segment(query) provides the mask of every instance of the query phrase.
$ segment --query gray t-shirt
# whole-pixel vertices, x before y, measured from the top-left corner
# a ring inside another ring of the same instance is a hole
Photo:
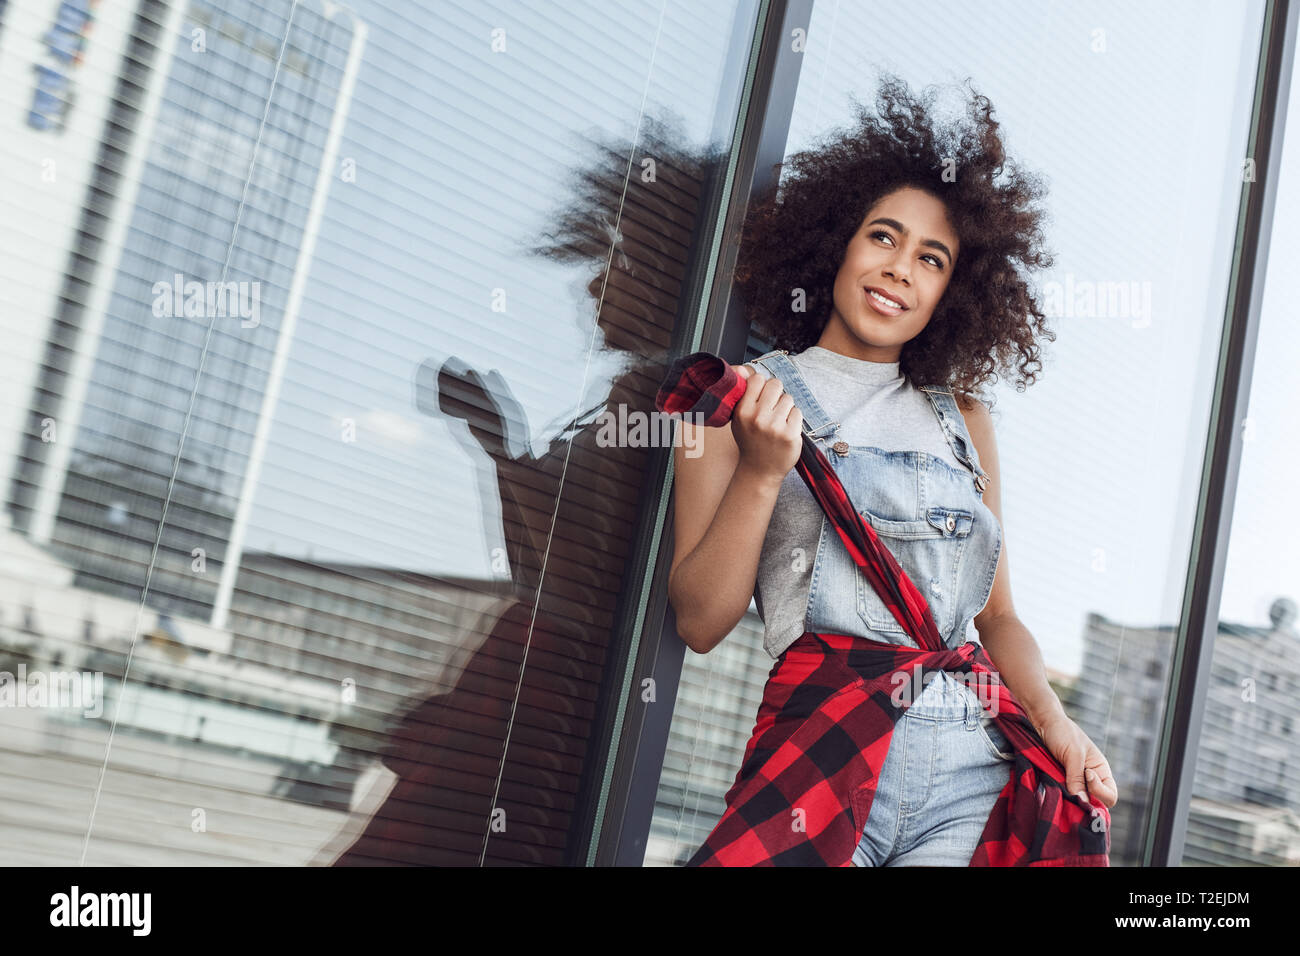
[[[900,373],[900,362],[884,363],[856,359],[815,345],[789,357],[828,416],[840,423],[839,437],[853,445],[872,446],[887,451],[922,451],[939,457],[958,468],[966,468],[953,453],[929,399]],[[796,470],[791,469],[781,485],[760,556],[754,598],[764,625],[764,643],[774,660],[803,633],[810,578],[825,515]],[[877,639],[887,641],[891,638],[881,634]]]

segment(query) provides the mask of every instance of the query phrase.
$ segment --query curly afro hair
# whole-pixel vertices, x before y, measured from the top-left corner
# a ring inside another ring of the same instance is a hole
[[[1050,267],[1054,260],[1041,246],[1043,213],[1035,204],[1046,192],[1041,180],[1007,159],[989,99],[972,91],[968,111],[972,126],[937,130],[930,114],[935,89],[931,86],[919,101],[896,76],[885,74],[877,94],[877,118],[854,101],[860,127],[827,135],[816,148],[795,154],[778,167],[781,181],[751,205],[745,218],[734,280],[754,319],[754,331],[777,347],[796,353],[816,344],[829,318],[836,276],[848,246],[873,204],[901,187],[918,187],[943,202],[962,247],[949,284],[925,329],[902,347],[899,370],[917,385],[947,385],[968,408],[983,383],[1007,372],[1019,392],[1034,381],[1040,368],[1038,338],[1056,339],[1024,275],[1028,269]],[[793,311],[792,292],[803,289],[806,311]]]

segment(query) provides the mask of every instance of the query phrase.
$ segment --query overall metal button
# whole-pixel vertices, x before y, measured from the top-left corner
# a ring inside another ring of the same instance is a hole
[[[949,515],[946,520],[946,527],[950,532],[954,530],[956,525],[955,518],[951,515]]]
[[[841,440],[834,443],[832,447],[834,452],[841,456],[845,456],[849,453],[850,447],[847,442]]]
[[[976,483],[978,488],[981,493],[985,492],[988,482],[987,475],[981,474],[976,477]]]

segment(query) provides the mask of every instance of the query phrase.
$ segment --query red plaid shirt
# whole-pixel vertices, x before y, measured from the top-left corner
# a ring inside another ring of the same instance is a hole
[[[1109,866],[1110,818],[1108,808],[1067,792],[1063,765],[1048,749],[979,643],[969,641],[954,650],[944,645],[924,597],[850,501],[835,472],[805,429],[797,470],[833,524],[852,557],[918,647],[880,642],[858,636],[805,632],[774,664],[738,776],[725,797],[726,809],[714,830],[686,865],[850,865],[864,829],[895,724],[933,672],[947,671],[973,688],[1015,751],[1010,780],[999,794],[969,866]],[[727,362],[712,353],[696,352],[672,363],[656,399],[661,412],[699,415],[707,426],[725,426],[748,385]]]

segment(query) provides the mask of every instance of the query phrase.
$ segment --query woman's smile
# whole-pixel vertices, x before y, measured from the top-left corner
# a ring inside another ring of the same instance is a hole
[[[907,307],[898,300],[873,287],[867,286],[864,290],[868,303],[878,312],[883,315],[890,316],[900,315]]]

